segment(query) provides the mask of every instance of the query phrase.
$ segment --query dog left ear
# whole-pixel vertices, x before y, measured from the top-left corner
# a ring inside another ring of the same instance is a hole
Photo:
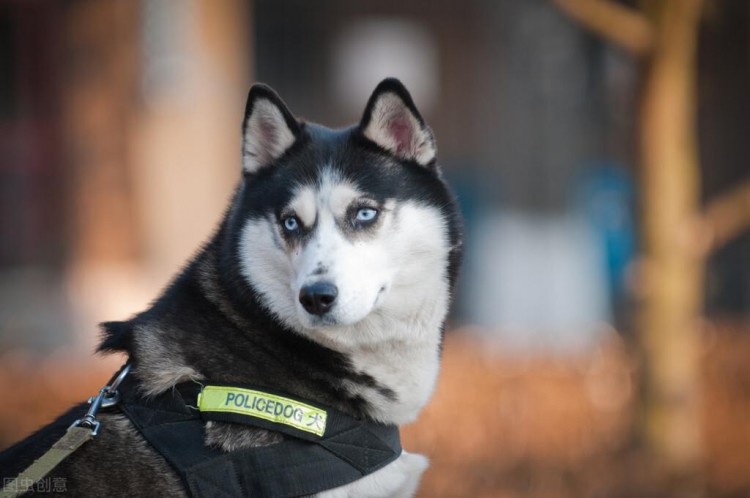
[[[431,130],[425,124],[408,91],[398,79],[389,78],[382,81],[375,89],[367,104],[360,126],[361,131],[365,137],[397,157],[401,159],[414,161],[423,166],[431,165],[435,161],[436,153],[436,147]]]
[[[242,160],[244,172],[254,173],[261,168],[272,164],[288,150],[296,141],[300,133],[300,126],[280,97],[276,93],[273,89],[263,84],[256,84],[250,89],[246,106],[242,129],[243,135]]]

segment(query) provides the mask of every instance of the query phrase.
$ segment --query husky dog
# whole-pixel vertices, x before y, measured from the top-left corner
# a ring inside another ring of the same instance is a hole
[[[259,83],[250,89],[242,130],[242,176],[219,228],[150,308],[127,321],[103,323],[104,338],[99,351],[125,351],[133,365],[131,376],[145,396],[157,396],[188,380],[261,385],[325,405],[356,418],[397,425],[413,422],[433,394],[438,373],[443,330],[461,255],[461,223],[457,205],[438,168],[434,138],[401,82],[388,78],[376,86],[359,124],[339,131],[297,120],[273,90]],[[126,417],[116,411],[100,412],[101,433],[58,466],[51,475],[65,478],[67,496],[185,496],[185,487],[167,462],[141,436]],[[403,452],[392,463],[354,482],[319,493],[319,497],[412,496],[428,463],[424,456]],[[240,424],[209,421],[204,426],[204,444],[226,452],[277,444],[286,437],[279,432]],[[0,459],[0,476],[13,477],[53,443],[70,420],[63,418],[8,450]]]

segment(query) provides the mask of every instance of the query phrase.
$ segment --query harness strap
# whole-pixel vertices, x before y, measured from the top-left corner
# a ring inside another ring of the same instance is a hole
[[[191,496],[268,496],[279,497],[308,495],[347,484],[383,467],[400,456],[401,450],[398,428],[356,419],[341,412],[264,388],[248,386],[201,386],[191,383],[178,385],[175,389],[160,396],[145,398],[137,394],[131,381],[125,381],[121,387],[122,401],[119,407],[149,443],[169,462],[181,477]],[[280,432],[288,437],[276,444],[226,452],[205,445],[205,421],[214,421],[238,423]],[[247,395],[255,392],[254,402],[246,398],[235,404],[237,394]],[[210,399],[212,393],[221,393],[222,397]]]
[[[66,432],[52,447],[14,479],[6,484],[0,491],[0,498],[13,498],[27,492],[40,480],[48,474],[65,459],[93,437],[93,428],[81,426],[70,426]]]

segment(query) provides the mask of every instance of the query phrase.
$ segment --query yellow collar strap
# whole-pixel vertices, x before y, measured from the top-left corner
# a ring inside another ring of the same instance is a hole
[[[201,413],[229,413],[261,419],[276,424],[280,424],[322,437],[325,433],[328,416],[327,410],[290,398],[254,389],[226,386],[208,385],[203,387],[197,398],[197,407]]]

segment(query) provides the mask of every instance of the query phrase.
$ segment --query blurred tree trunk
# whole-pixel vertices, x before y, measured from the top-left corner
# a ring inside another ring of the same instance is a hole
[[[644,286],[639,320],[641,345],[645,361],[644,423],[643,434],[648,445],[673,472],[684,473],[694,467],[701,455],[698,389],[700,336],[699,321],[703,299],[704,262],[694,234],[694,219],[700,208],[699,170],[697,148],[695,105],[696,67],[696,48],[702,0],[662,0],[649,2],[646,12],[654,27],[653,49],[645,64],[645,77],[640,98],[640,126],[638,131],[640,148],[644,266],[642,275]]]
[[[709,203],[703,211],[700,205],[700,171],[697,151],[696,120],[696,48],[703,0],[643,0],[641,10],[631,9],[608,0],[552,0],[562,10],[592,31],[640,58],[643,70],[638,137],[641,165],[640,188],[642,193],[643,255],[642,290],[639,321],[639,339],[644,361],[644,388],[641,434],[646,445],[673,474],[687,476],[702,456],[700,426],[699,383],[700,318],[702,313],[705,267],[708,254],[750,227],[750,182]]]

